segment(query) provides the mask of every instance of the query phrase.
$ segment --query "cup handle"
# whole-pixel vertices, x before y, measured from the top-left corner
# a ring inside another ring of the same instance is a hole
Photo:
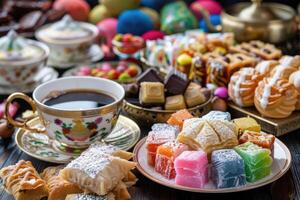
[[[5,115],[9,123],[16,127],[22,128],[35,133],[45,133],[46,129],[45,127],[41,128],[33,127],[29,125],[28,126],[29,119],[25,120],[24,122],[16,121],[9,115],[9,105],[16,99],[21,99],[28,103],[32,108],[33,112],[37,111],[36,110],[36,105],[34,101],[29,97],[26,95],[22,93],[17,92],[12,94],[7,98],[5,106]]]

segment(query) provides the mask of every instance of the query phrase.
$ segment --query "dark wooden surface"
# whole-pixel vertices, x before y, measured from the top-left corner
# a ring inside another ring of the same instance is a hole
[[[270,200],[272,199],[277,200],[300,199],[300,130],[281,137],[279,138],[287,145],[291,152],[293,161],[292,162],[291,170],[283,177],[274,183],[260,188],[248,191],[228,194],[201,194],[186,192],[168,188],[155,183],[142,176],[136,169],[135,173],[139,179],[136,185],[130,189],[132,199],[139,200],[182,200],[187,199],[194,200],[198,199],[209,200],[219,199],[232,200]],[[41,171],[46,167],[54,164],[52,164],[38,160],[27,155],[18,149],[13,139],[5,139],[7,140],[0,139],[0,168],[16,163],[19,160],[23,159],[32,161],[32,162],[39,172]],[[0,189],[0,200],[11,200],[14,199],[2,189]],[[142,135],[144,136],[148,130],[146,128],[142,128]]]

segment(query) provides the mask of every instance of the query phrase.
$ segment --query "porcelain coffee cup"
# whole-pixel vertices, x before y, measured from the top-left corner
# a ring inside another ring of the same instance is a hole
[[[5,110],[8,121],[14,126],[26,129],[32,133],[36,132],[41,133],[47,133],[50,138],[54,140],[55,144],[62,150],[71,149],[82,149],[86,148],[93,142],[103,139],[111,132],[115,125],[122,107],[125,92],[122,86],[113,81],[105,79],[93,77],[77,77],[60,78],[40,85],[33,91],[32,99],[23,93],[13,93],[8,97]],[[78,109],[74,110],[60,109],[45,105],[44,100],[52,92],[67,91],[69,90],[93,90],[108,95],[115,100],[111,103],[100,107],[89,109]],[[23,122],[16,121],[8,115],[8,110],[9,104],[16,99],[21,99],[29,103],[33,110],[38,112],[39,118],[43,127],[31,127],[27,121]]]

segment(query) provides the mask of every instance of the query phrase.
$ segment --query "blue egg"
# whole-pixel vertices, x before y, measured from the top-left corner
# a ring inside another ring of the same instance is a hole
[[[141,5],[146,7],[150,7],[151,8],[159,11],[164,5],[173,1],[174,0],[141,0]]]
[[[150,17],[143,12],[139,10],[128,10],[123,12],[122,12],[118,19],[117,32],[122,34],[129,33],[133,34],[134,35],[140,35],[144,34],[144,33],[154,29],[154,26],[152,21]]]
[[[211,23],[216,26],[221,24],[221,16],[219,15],[211,15],[210,18]],[[203,19],[201,20],[200,20],[199,24],[199,28],[203,30],[205,32],[209,32],[209,30],[204,19]]]

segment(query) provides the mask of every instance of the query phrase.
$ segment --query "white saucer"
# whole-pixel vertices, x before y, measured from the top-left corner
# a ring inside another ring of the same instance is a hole
[[[49,59],[47,65],[52,66],[59,69],[64,69],[69,68],[76,65],[81,64],[88,64],[99,61],[100,60],[104,57],[104,54],[102,50],[99,45],[95,44],[93,44],[90,49],[88,54],[87,58],[81,61],[72,62],[66,63],[62,63],[58,61],[57,62],[52,60],[51,62]]]
[[[43,83],[53,80],[57,79],[59,74],[58,73],[56,70],[51,67],[47,67],[49,66],[45,67],[36,75],[35,80],[34,82],[26,84],[9,86],[7,85],[0,85],[0,95],[8,95],[15,92],[31,93],[37,86]]]

